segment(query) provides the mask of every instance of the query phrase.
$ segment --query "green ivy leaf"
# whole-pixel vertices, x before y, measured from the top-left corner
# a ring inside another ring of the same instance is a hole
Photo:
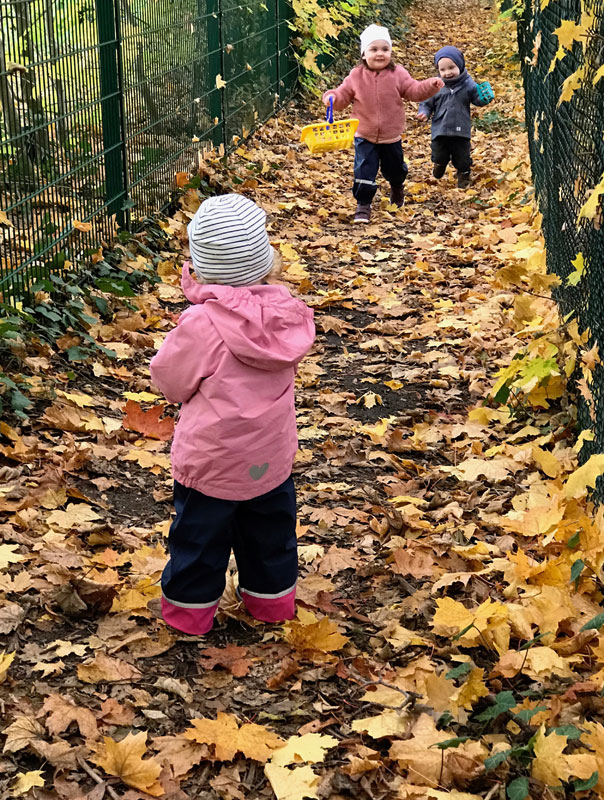
[[[453,680],[457,679],[464,676],[471,671],[472,665],[466,662],[465,661],[445,674],[446,679]]]
[[[595,771],[588,779],[584,780],[576,780],[573,785],[574,790],[575,792],[584,791],[590,790],[596,786],[599,780],[599,772]]]
[[[496,768],[506,761],[511,755],[513,752],[512,748],[504,751],[501,751],[492,756],[488,758],[484,761],[484,765],[485,771],[489,771]]]
[[[604,613],[600,613],[594,617],[589,621],[580,629],[581,631],[592,630],[599,630],[604,624]]]
[[[477,720],[484,722],[496,719],[500,715],[507,712],[512,708],[517,705],[517,701],[512,691],[503,691],[498,694],[495,699],[497,701],[476,717]]]
[[[443,741],[435,744],[436,747],[441,750],[445,750],[451,748],[455,748],[459,746],[470,739],[472,738],[468,736],[464,736],[462,737],[458,737]]]
[[[576,559],[572,565],[571,570],[571,582],[578,582],[580,576],[582,572],[585,567],[585,562],[581,559]]]
[[[523,709],[515,714],[515,718],[521,720],[522,722],[529,723],[534,715],[547,710],[546,706],[538,706],[533,709]]]
[[[514,780],[507,786],[506,793],[509,800],[524,800],[529,794],[529,782],[527,777],[519,777]]]
[[[580,739],[583,732],[575,726],[571,725],[555,727],[552,729],[556,734],[562,736],[566,736],[570,740],[575,740]]]

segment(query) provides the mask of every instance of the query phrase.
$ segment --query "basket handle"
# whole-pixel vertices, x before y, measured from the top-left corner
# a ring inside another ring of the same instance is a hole
[[[331,124],[333,124],[334,119],[333,112],[334,99],[332,94],[329,98],[329,105],[326,111],[326,121]]]

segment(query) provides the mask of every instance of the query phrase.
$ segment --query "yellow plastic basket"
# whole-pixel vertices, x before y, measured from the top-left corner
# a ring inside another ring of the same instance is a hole
[[[355,132],[359,123],[359,119],[349,119],[332,122],[317,123],[305,126],[302,130],[301,135],[301,142],[306,143],[312,154],[315,153],[346,149],[352,146]]]

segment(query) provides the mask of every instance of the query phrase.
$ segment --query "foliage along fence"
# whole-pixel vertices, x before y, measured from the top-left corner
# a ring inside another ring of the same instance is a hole
[[[535,189],[543,219],[548,271],[558,276],[559,284],[554,291],[565,322],[576,320],[579,332],[587,332],[585,347],[595,347],[589,368],[576,378],[579,391],[579,421],[583,430],[582,461],[595,453],[604,453],[604,370],[599,362],[598,345],[604,343],[604,221],[602,201],[604,189],[604,0],[526,0],[518,26],[519,49],[522,62],[526,99],[526,119]]]
[[[162,207],[169,198],[176,171],[190,172],[206,147],[229,150],[235,140],[271,116],[280,102],[290,95],[296,83],[298,68],[290,42],[291,5],[285,0],[29,0],[0,0],[0,302],[13,302],[32,281],[64,266],[104,238],[111,240],[117,223],[128,228],[132,214],[139,218]]]

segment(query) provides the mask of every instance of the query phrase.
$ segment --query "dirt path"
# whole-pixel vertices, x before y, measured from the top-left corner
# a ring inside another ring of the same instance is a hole
[[[149,796],[141,787],[172,800],[271,797],[263,763],[272,748],[267,731],[248,730],[254,741],[269,740],[263,755],[240,743],[232,723],[192,741],[182,735],[196,717],[215,719],[221,712],[267,728],[285,740],[298,734],[323,734],[322,747],[305,738],[295,762],[271,762],[267,771],[279,797],[432,798],[488,797],[505,779],[482,768],[488,744],[468,715],[488,706],[483,674],[497,659],[489,651],[470,654],[433,626],[435,599],[448,593],[472,606],[500,593],[499,584],[483,565],[498,548],[493,516],[508,510],[516,488],[511,467],[486,479],[488,467],[455,474],[457,465],[482,458],[501,443],[488,427],[488,412],[467,420],[467,409],[482,402],[496,372],[517,345],[510,326],[510,294],[495,287],[491,279],[519,238],[531,229],[520,85],[508,32],[488,33],[494,17],[484,2],[427,2],[412,7],[407,38],[394,54],[415,78],[433,75],[432,53],[446,42],[463,48],[471,75],[494,84],[497,101],[480,115],[474,138],[474,184],[466,192],[456,189],[451,171],[439,184],[430,177],[429,128],[416,123],[410,103],[405,151],[410,168],[405,209],[395,212],[379,194],[372,225],[352,227],[352,152],[313,156],[298,144],[300,128],[320,107],[270,123],[236,154],[230,179],[269,211],[271,240],[281,249],[289,285],[316,309],[318,338],[298,377],[300,448],[295,471],[300,511],[300,619],[285,628],[254,625],[237,606],[230,585],[216,629],[201,642],[172,636],[155,616],[170,506],[166,442],[120,429],[125,390],[141,403],[149,400],[148,359],[181,306],[175,252],[196,202],[191,194],[165,229],[172,243],[163,254],[160,288],[138,301],[141,320],[134,328],[123,320],[97,336],[109,346],[121,342],[119,367],[99,364],[81,374],[77,392],[68,386],[22,438],[8,437],[14,464],[37,464],[14,476],[16,494],[3,496],[6,541],[17,546],[1,578],[5,599],[0,618],[13,659],[1,688],[7,745],[0,759],[0,786],[9,798],[16,775],[40,770],[39,800]],[[141,732],[153,764],[166,763],[158,785],[134,751],[130,779],[106,778],[120,773],[99,734],[118,740]],[[447,751],[433,745],[460,736],[470,737]],[[207,178],[225,178],[219,165],[207,164]],[[488,745],[507,740],[503,723]],[[506,430],[522,439],[523,420]]]

